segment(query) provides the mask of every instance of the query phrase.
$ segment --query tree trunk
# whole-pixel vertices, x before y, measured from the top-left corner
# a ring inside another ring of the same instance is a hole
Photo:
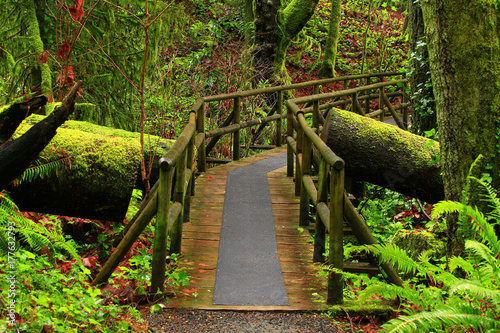
[[[410,97],[412,105],[412,121],[411,132],[419,134],[437,127],[435,99],[433,94],[432,81],[429,63],[429,55],[425,38],[423,17],[420,2],[408,1],[408,13],[407,20],[409,27],[409,42],[411,58],[411,68],[412,72],[409,78],[410,82]]]
[[[433,157],[439,154],[439,145],[431,140],[408,132],[387,124],[346,111],[335,109],[328,118],[321,136],[323,140],[333,151],[345,161],[345,169],[347,175],[382,186],[409,196],[416,197],[427,202],[436,202],[443,199],[444,195],[442,180],[439,167],[433,162]]]
[[[280,5],[280,0],[254,0],[255,8],[255,32],[253,53],[254,59],[254,67],[257,71],[257,81],[264,82],[267,80],[272,80],[274,76],[274,71],[273,64],[276,57],[276,52],[279,39],[277,32],[278,28],[278,12]]]
[[[274,60],[274,68],[275,74],[279,75],[285,71],[285,67],[286,51],[290,43],[300,32],[307,23],[314,13],[314,11],[318,3],[318,0],[292,0],[282,11],[278,17],[278,24],[279,26],[277,32],[279,39],[276,51],[276,56]]]
[[[10,188],[13,199],[21,210],[32,211],[77,217],[121,222],[125,216],[133,188],[140,188],[142,184],[139,166],[141,158],[139,134],[105,127],[78,121],[68,121],[58,132],[49,145],[67,151],[72,158],[72,167],[67,173],[60,176],[53,174],[30,183],[23,183],[16,187]],[[147,163],[153,158],[153,171],[151,177],[153,184],[158,178],[158,160],[165,152],[165,148],[170,145],[170,141],[160,140],[156,137],[151,137],[151,149],[146,149],[145,158]],[[23,123],[21,132],[30,126]],[[34,116],[35,122],[41,118]]]
[[[6,143],[0,147],[0,190],[5,188],[11,182],[22,174],[29,165],[39,154],[51,140],[54,136],[58,127],[65,122],[74,109],[74,103],[78,89],[81,85],[81,80],[73,87],[63,101],[62,106],[57,108],[54,112],[32,128],[18,139]]]
[[[39,24],[36,12],[37,8],[35,0],[28,0],[27,21],[28,19],[28,31],[31,38],[31,44],[33,48],[36,58],[44,52],[44,45],[41,37]],[[52,85],[51,72],[48,63],[39,62],[38,66],[40,82],[34,82],[35,84],[40,86],[40,90],[42,95],[48,96],[50,101],[52,100]]]
[[[20,103],[16,103],[10,106],[6,109],[0,112],[0,145],[11,138],[14,133],[21,122],[27,117],[33,113],[38,111],[41,107],[45,106],[48,100],[46,96],[40,95],[42,96],[36,96],[25,102]]]
[[[445,196],[447,200],[461,201],[470,167],[479,154],[484,155],[484,161],[493,179],[492,184],[496,189],[500,189],[500,153],[499,149],[500,87],[500,35],[498,17],[497,1],[431,0],[422,2],[422,6],[430,60],[430,65],[437,107],[442,170],[443,174]],[[451,254],[453,243],[456,239],[457,218],[450,215],[447,219],[450,240],[447,254]],[[465,195],[471,196],[471,204],[476,204],[480,201],[475,189],[471,187],[471,193]]]
[[[257,70],[259,75],[258,79],[262,82],[268,80],[282,82],[281,74],[285,71],[285,65],[286,51],[290,43],[298,34],[312,16],[319,0],[293,0],[284,8],[280,8],[281,0],[254,0],[255,12],[255,34],[254,57],[254,66]]]
[[[339,34],[339,26],[341,18],[341,9],[342,1],[338,0],[331,0],[331,14],[329,22],[328,34],[323,61],[319,73],[320,77],[326,78],[335,77],[335,67]]]

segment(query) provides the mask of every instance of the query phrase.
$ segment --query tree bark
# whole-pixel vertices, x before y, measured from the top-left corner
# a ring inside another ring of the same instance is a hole
[[[423,16],[420,2],[408,1],[408,13],[407,20],[409,28],[409,44],[411,57],[410,62],[412,71],[409,78],[410,82],[410,97],[412,105],[412,121],[411,132],[419,134],[437,127],[437,121],[435,99],[432,86],[432,80],[430,72],[429,59],[429,55],[425,38]]]
[[[49,146],[65,150],[72,157],[72,167],[68,172],[62,175],[51,174],[43,179],[38,179],[33,182],[24,182],[15,187],[11,186],[9,189],[14,200],[21,210],[31,211],[86,218],[121,222],[125,216],[133,188],[144,189],[139,168],[141,157],[139,133],[134,133],[77,121],[68,121],[58,131]],[[153,158],[153,168],[150,181],[155,182],[158,178],[158,160],[165,152],[170,143],[163,140],[159,143],[157,137],[151,137],[151,149],[146,145],[145,159],[147,164]],[[21,131],[30,126],[23,123]],[[34,117],[33,122],[42,117]]]
[[[39,22],[37,16],[37,8],[35,0],[28,0],[27,21],[28,19],[28,31],[30,35],[31,39],[31,44],[33,48],[36,58],[44,52],[44,45],[41,37],[40,30]],[[47,63],[39,63],[37,67],[39,71],[39,75],[40,81],[35,83],[40,85],[40,90],[42,94],[49,97],[49,100],[52,100],[52,81],[50,68]]]
[[[416,197],[427,202],[436,202],[444,198],[443,185],[439,167],[432,161],[434,156],[439,154],[439,145],[434,141],[408,132],[387,124],[349,112],[335,109],[327,119],[321,137],[330,148],[345,161],[346,174],[350,176],[382,186],[409,196]]]
[[[54,136],[58,127],[65,122],[74,109],[74,103],[78,89],[82,85],[80,80],[70,91],[63,101],[61,107],[57,108],[54,112],[39,123],[34,126],[26,133],[18,139],[8,142],[0,147],[0,190],[5,188],[8,184],[21,175],[28,166],[34,160],[50,141]]]
[[[500,89],[500,34],[498,16],[497,1],[435,0],[422,1],[422,6],[430,60],[430,65],[436,100],[441,154],[441,166],[443,174],[445,195],[447,200],[461,201],[468,195],[471,205],[479,204],[480,198],[476,189],[470,188],[470,193],[462,193],[465,188],[470,167],[479,154],[484,155],[484,164],[489,168],[489,172],[493,179],[492,184],[496,189],[500,189],[500,153],[499,149]],[[448,254],[452,252],[452,241],[456,241],[457,221],[456,216],[449,216],[447,221],[450,238]]]
[[[335,77],[335,67],[339,34],[340,34],[339,27],[341,16],[341,9],[342,1],[338,0],[331,0],[331,14],[329,22],[328,34],[323,61],[319,73],[320,77],[326,78]]]
[[[42,95],[40,96],[36,96],[25,102],[20,103],[16,103],[10,106],[5,110],[0,113],[0,145],[11,138],[17,128],[22,121],[27,117],[33,113],[37,112],[40,108],[46,105],[48,98]]]
[[[281,0],[254,0],[255,12],[255,30],[254,59],[254,66],[257,70],[259,75],[258,79],[262,82],[268,80],[272,82],[276,81],[279,82],[284,80],[281,77],[285,70],[285,65],[286,51],[290,43],[298,34],[312,16],[319,0],[292,0],[285,8],[280,8]]]

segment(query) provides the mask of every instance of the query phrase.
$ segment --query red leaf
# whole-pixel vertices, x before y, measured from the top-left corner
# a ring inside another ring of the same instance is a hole
[[[45,51],[41,53],[37,58],[38,63],[40,64],[44,64],[48,62],[48,55],[49,57],[48,51]]]
[[[85,0],[74,0],[75,4],[75,5],[72,6],[68,8],[68,9],[73,20],[80,22],[82,18],[84,15],[83,5]]]
[[[73,67],[71,66],[66,66],[62,68],[62,73],[56,78],[56,82],[60,84],[62,86],[68,85],[72,85],[74,84],[75,74],[73,71]]]
[[[58,59],[62,60],[66,59],[66,56],[68,56],[71,49],[70,45],[68,41],[64,41],[61,45],[57,52],[57,55]]]

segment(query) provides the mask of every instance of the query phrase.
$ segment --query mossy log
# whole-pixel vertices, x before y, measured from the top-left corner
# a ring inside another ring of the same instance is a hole
[[[67,121],[58,129],[57,134],[49,144],[47,149],[55,148],[66,150],[73,159],[71,170],[59,177],[54,174],[43,179],[39,179],[31,183],[23,183],[10,189],[13,198],[17,205],[23,210],[111,221],[122,221],[126,213],[133,188],[141,188],[139,167],[141,159],[139,133],[104,127],[85,122],[75,121]],[[146,137],[145,157],[147,161],[153,158],[153,171],[151,180],[153,184],[158,178],[158,161],[170,145],[171,141],[151,136],[149,145]],[[16,135],[27,131],[35,123],[41,121],[43,117],[33,114],[27,121],[21,125]]]
[[[0,111],[0,144],[10,139],[14,133],[21,122],[27,117],[33,113],[36,112],[47,103],[48,99],[46,96],[40,95],[32,98],[27,101],[13,104],[6,108]]]
[[[321,135],[323,140],[333,151],[345,161],[346,174],[355,178],[386,187],[409,196],[415,197],[428,202],[436,202],[444,198],[443,180],[440,174],[440,168],[434,161],[439,154],[439,143],[405,131],[393,126],[346,111],[335,109],[330,112]]]
[[[62,105],[55,110],[52,114],[48,116],[17,139],[6,142],[0,146],[0,190],[4,188],[15,179],[20,176],[30,164],[48,144],[54,136],[58,127],[67,120],[68,116],[73,112],[76,95],[82,83],[78,81],[62,101]]]

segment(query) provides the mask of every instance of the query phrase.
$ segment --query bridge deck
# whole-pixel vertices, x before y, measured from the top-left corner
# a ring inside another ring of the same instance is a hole
[[[278,148],[222,166],[211,168],[196,180],[196,194],[193,199],[191,211],[191,222],[184,224],[181,263],[191,280],[191,284],[186,287],[181,287],[178,294],[167,307],[187,307],[204,309],[235,310],[315,310],[325,307],[324,302],[326,298],[326,279],[317,276],[317,266],[312,264],[312,252],[313,246],[308,231],[300,232],[298,228],[299,204],[299,199],[294,196],[294,185],[292,179],[286,177],[286,166],[268,173],[268,180],[271,196],[280,263],[290,306],[257,306],[213,305],[213,298],[223,212],[227,175],[228,171],[244,166],[269,157],[285,152],[287,148]]]

